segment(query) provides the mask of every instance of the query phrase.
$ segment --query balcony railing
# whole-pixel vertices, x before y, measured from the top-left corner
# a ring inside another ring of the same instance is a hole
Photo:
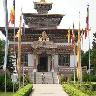
[[[75,71],[74,70],[76,71],[77,67],[73,68],[75,67],[63,66],[59,66],[58,68],[58,72],[61,73],[67,74],[71,74]],[[87,71],[87,66],[83,66],[85,67],[82,67],[82,71]]]

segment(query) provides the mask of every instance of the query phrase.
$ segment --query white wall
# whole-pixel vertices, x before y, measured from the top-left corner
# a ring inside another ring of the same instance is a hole
[[[70,55],[70,67],[74,67],[74,61],[76,66],[77,59],[76,61],[76,55],[74,58],[74,55]]]
[[[30,54],[28,54],[28,66],[34,66],[34,55]]]

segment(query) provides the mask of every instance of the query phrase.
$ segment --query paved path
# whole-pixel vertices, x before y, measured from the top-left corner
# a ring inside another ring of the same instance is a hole
[[[33,91],[30,96],[68,96],[67,93],[64,92],[62,86],[63,85],[57,84],[33,84]]]

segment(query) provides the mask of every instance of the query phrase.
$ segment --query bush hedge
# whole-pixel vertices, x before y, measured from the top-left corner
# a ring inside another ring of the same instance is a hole
[[[13,90],[13,84],[9,75],[7,73],[6,75],[6,88],[7,92],[12,92]],[[0,74],[0,91],[4,91],[5,89],[5,75],[4,74]],[[18,83],[15,83],[14,86],[14,91],[17,91],[18,89]]]
[[[32,83],[28,75],[24,76],[24,86],[28,84]],[[23,86],[23,75],[21,75],[20,80],[20,81]]]
[[[32,86],[33,88],[32,84],[29,84],[19,89],[13,96],[29,96],[29,95],[32,91]]]
[[[68,96],[90,96],[88,95],[85,93],[84,93],[80,90],[76,88],[74,88],[76,87],[70,84],[63,84],[63,87],[65,91],[70,95]]]
[[[90,96],[96,96],[96,84],[94,83],[85,83],[81,84],[75,84],[75,87],[80,90],[84,93],[88,94]]]

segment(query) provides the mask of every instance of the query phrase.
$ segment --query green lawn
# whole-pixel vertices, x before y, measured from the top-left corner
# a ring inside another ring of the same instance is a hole
[[[4,92],[0,92],[0,96],[13,96],[13,93],[12,92],[8,92],[5,94]]]

